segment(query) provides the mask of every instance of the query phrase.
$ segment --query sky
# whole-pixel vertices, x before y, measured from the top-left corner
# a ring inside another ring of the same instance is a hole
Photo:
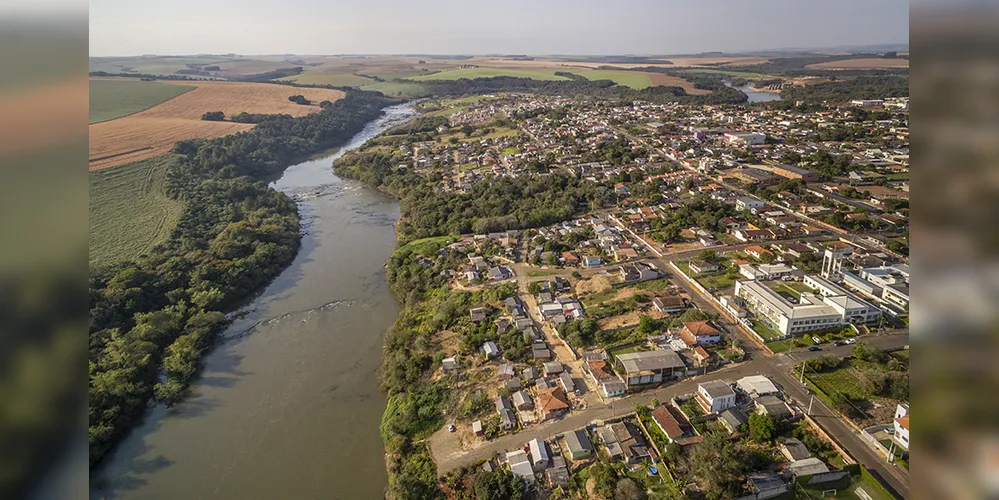
[[[735,52],[785,48],[818,48],[908,42],[909,2],[897,0],[713,0],[705,3],[695,0],[508,0],[492,1],[470,0],[178,0],[163,1],[127,0],[90,0],[90,56],[217,53],[258,54],[529,54],[534,55],[557,54],[613,55],[628,54],[689,54],[712,51]]]

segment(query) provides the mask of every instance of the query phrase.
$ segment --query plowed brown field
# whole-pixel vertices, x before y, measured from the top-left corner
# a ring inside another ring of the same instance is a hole
[[[701,95],[708,94],[712,91],[694,88],[693,83],[690,82],[680,77],[658,73],[652,73],[648,73],[653,85],[674,86],[682,87],[689,95]]]
[[[169,152],[175,142],[185,139],[217,137],[253,128],[251,124],[203,121],[199,118],[207,111],[223,111],[227,118],[239,112],[273,114],[282,113],[300,116],[320,110],[318,103],[323,100],[334,101],[344,96],[340,90],[301,88],[261,83],[231,82],[195,82],[183,81],[184,85],[194,85],[198,88],[139,113],[110,121],[90,125],[89,170],[97,170],[157,156]],[[316,104],[305,106],[288,101],[288,97],[299,93]]]
[[[847,70],[852,69],[863,70],[909,68],[909,60],[905,59],[877,58],[868,58],[866,59],[851,59],[836,61],[832,61],[808,65],[807,68],[818,69],[841,70]]]

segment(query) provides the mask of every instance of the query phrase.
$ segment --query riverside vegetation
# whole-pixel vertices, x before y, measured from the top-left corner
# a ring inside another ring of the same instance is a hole
[[[346,96],[319,112],[297,118],[278,114],[259,121],[255,129],[215,139],[180,141],[173,149],[179,160],[165,172],[165,193],[185,206],[179,222],[168,238],[134,261],[91,270],[89,290],[89,447],[92,466],[107,454],[144,410],[151,397],[168,405],[179,398],[198,369],[198,360],[229,320],[223,313],[270,280],[291,262],[300,246],[299,221],[296,204],[285,195],[268,187],[265,180],[297,159],[342,144],[380,114],[383,107],[395,103],[378,93],[348,91]]]

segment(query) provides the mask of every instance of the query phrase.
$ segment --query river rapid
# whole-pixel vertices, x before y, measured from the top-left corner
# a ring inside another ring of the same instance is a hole
[[[391,107],[339,150],[290,167],[271,185],[297,201],[303,229],[302,248],[291,265],[243,309],[244,313],[224,332],[222,341],[205,357],[203,370],[187,397],[170,409],[158,406],[149,411],[143,420],[91,476],[91,498],[145,499],[372,499],[382,497],[387,480],[378,423],[386,406],[377,381],[383,335],[398,315],[398,306],[389,291],[383,266],[395,247],[394,224],[400,215],[397,201],[374,189],[334,176],[331,161],[416,114],[412,102]]]

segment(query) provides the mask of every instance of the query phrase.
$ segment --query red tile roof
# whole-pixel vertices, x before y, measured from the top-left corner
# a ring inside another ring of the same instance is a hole
[[[671,440],[675,440],[683,435],[684,433],[681,429],[679,423],[673,415],[672,415],[665,406],[660,406],[651,413],[652,417]]]

